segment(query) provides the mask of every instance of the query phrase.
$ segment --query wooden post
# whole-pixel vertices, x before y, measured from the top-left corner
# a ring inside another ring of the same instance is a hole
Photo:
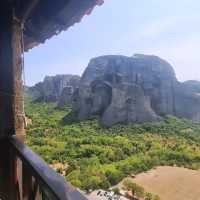
[[[14,90],[13,85],[14,87],[13,79],[14,81],[13,66],[13,59],[12,38],[12,10],[11,10],[4,8],[5,10],[3,11],[3,6],[2,8],[0,4],[0,10],[2,13],[0,17],[0,138],[5,137],[9,135],[11,135],[15,133],[14,128],[14,115],[13,98]]]
[[[21,76],[22,72],[21,43],[21,28],[19,23],[14,19],[13,14],[13,8],[9,0],[6,4],[4,0],[2,4],[0,1],[0,10],[1,14],[0,19],[0,198],[16,200],[19,199],[19,188],[18,175],[20,175],[21,171],[18,167],[18,162],[15,153],[11,147],[8,142],[8,138],[12,135],[16,134],[20,138],[24,138],[24,130],[23,101],[22,80]]]
[[[22,186],[23,184],[23,190],[22,188],[23,192],[23,200],[30,200],[30,196],[33,190],[32,189],[32,173],[31,175],[30,171],[27,167],[27,166],[23,164],[23,182]]]
[[[20,23],[15,20],[13,22],[12,32],[13,30],[12,39],[13,59],[13,77],[14,97],[13,102],[14,106],[15,134],[17,138],[23,141],[25,136],[25,131],[24,127],[25,121],[24,107],[23,90],[22,71],[22,40],[21,42],[22,34],[22,28]]]

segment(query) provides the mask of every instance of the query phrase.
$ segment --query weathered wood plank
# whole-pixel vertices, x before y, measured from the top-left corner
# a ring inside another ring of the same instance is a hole
[[[14,116],[15,124],[14,122],[15,128],[15,133],[18,137],[19,138],[23,140],[24,135],[25,137],[25,132],[24,127],[25,121],[24,106],[23,91],[22,70],[22,29],[21,25],[18,21],[14,20],[12,24],[12,33],[13,31],[12,38],[12,46],[13,54],[12,58],[13,76],[13,91],[14,97],[13,95]]]
[[[7,139],[1,139],[0,142],[0,198],[2,198],[4,200],[17,200],[17,181],[15,178],[16,161],[15,156],[13,149],[10,148],[11,146]]]
[[[20,26],[14,19],[13,14],[13,10],[12,6],[11,1],[4,1],[0,3],[0,67],[0,178],[0,194],[6,199],[11,200],[16,200],[20,198],[20,183],[18,178],[20,177],[20,171],[15,153],[8,142],[7,138],[11,135],[16,134],[23,135],[24,133],[23,123],[21,119],[22,118],[17,115],[23,111],[22,84],[21,79],[21,30]]]
[[[23,196],[23,200],[30,200],[30,196],[32,192],[32,176],[30,171],[27,166],[23,163],[22,172],[23,181],[22,186],[23,184],[22,190]]]
[[[48,198],[49,199],[54,200],[86,200],[86,198],[77,191],[74,187],[67,183],[66,183],[64,178],[59,175],[52,169],[36,154],[25,145],[18,140],[15,136],[13,136],[10,141],[10,143],[13,147],[22,161],[28,168],[31,173],[36,179],[42,189],[44,193]]]
[[[0,137],[6,136],[12,134],[14,134],[14,114],[13,99],[14,89],[13,84],[14,86],[13,69],[13,59],[12,38],[12,12],[11,8],[5,7],[0,2],[0,14],[1,12],[0,19]]]

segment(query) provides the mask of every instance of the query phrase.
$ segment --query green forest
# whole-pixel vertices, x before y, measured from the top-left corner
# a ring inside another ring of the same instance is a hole
[[[104,128],[100,126],[96,117],[92,119],[80,122],[76,121],[64,124],[63,119],[71,110],[70,108],[58,109],[54,103],[43,103],[33,102],[30,98],[26,98],[25,108],[27,117],[32,121],[27,128],[27,144],[45,160],[51,165],[60,163],[67,167],[60,169],[58,167],[57,171],[64,175],[67,181],[78,187],[87,191],[99,188],[106,189],[118,183],[124,178],[132,174],[136,174],[150,169],[156,166],[164,165],[177,166],[182,166],[193,169],[200,169],[200,124],[184,119],[179,119],[168,115],[163,121],[156,123],[135,124],[125,125],[116,125],[110,128]]]

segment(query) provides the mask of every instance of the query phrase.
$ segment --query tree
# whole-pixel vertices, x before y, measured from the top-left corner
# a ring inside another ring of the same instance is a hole
[[[119,170],[113,169],[109,169],[105,174],[107,178],[111,185],[114,185],[118,183],[123,177],[122,171],[121,173]]]
[[[146,200],[153,200],[153,195],[151,193],[148,192],[145,194]]]
[[[116,194],[120,194],[120,189],[117,187],[113,188],[112,191]]]
[[[136,195],[136,196],[140,198],[140,197],[144,197],[144,192],[145,194],[144,189],[144,188],[140,186],[135,184],[133,190],[132,188],[132,193]]]
[[[160,200],[160,197],[157,195],[155,195],[153,199],[154,200]]]
[[[101,182],[101,178],[97,176],[92,176],[88,177],[85,177],[83,181],[82,179],[83,188],[87,191],[92,190],[94,190],[100,187]]]

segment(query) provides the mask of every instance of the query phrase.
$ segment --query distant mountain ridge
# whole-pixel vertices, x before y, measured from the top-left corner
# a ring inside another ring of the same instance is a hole
[[[76,119],[81,120],[87,119],[94,115],[99,115],[101,124],[105,126],[111,126],[118,123],[132,123],[153,122],[158,121],[167,115],[173,115],[178,117],[187,118],[200,123],[200,82],[191,80],[182,83],[177,80],[173,67],[166,61],[156,56],[150,55],[136,54],[130,57],[115,55],[102,56],[92,59],[81,77],[74,75],[59,75],[51,77],[45,77],[44,81],[37,84],[29,89],[36,100],[50,102],[57,102],[58,106],[62,107],[66,105],[71,105]]]
[[[183,83],[178,81],[172,66],[166,61],[156,56],[137,54],[131,57],[113,55],[97,57],[91,60],[80,81],[80,86],[76,94],[74,110],[79,120],[83,120],[88,118],[92,115],[100,115],[101,123],[105,126],[110,126],[117,123],[130,123],[153,122],[158,121],[167,115],[172,115],[190,119],[194,121],[200,122],[200,83],[197,81],[187,81]]]
[[[28,88],[28,92],[33,96],[34,100],[38,101],[51,102],[57,102],[60,106],[64,106],[66,104],[71,103],[71,97],[72,97],[75,90],[79,87],[80,77],[81,76],[75,75],[66,74],[66,75],[46,76],[43,81],[38,83],[32,87],[30,87]]]

